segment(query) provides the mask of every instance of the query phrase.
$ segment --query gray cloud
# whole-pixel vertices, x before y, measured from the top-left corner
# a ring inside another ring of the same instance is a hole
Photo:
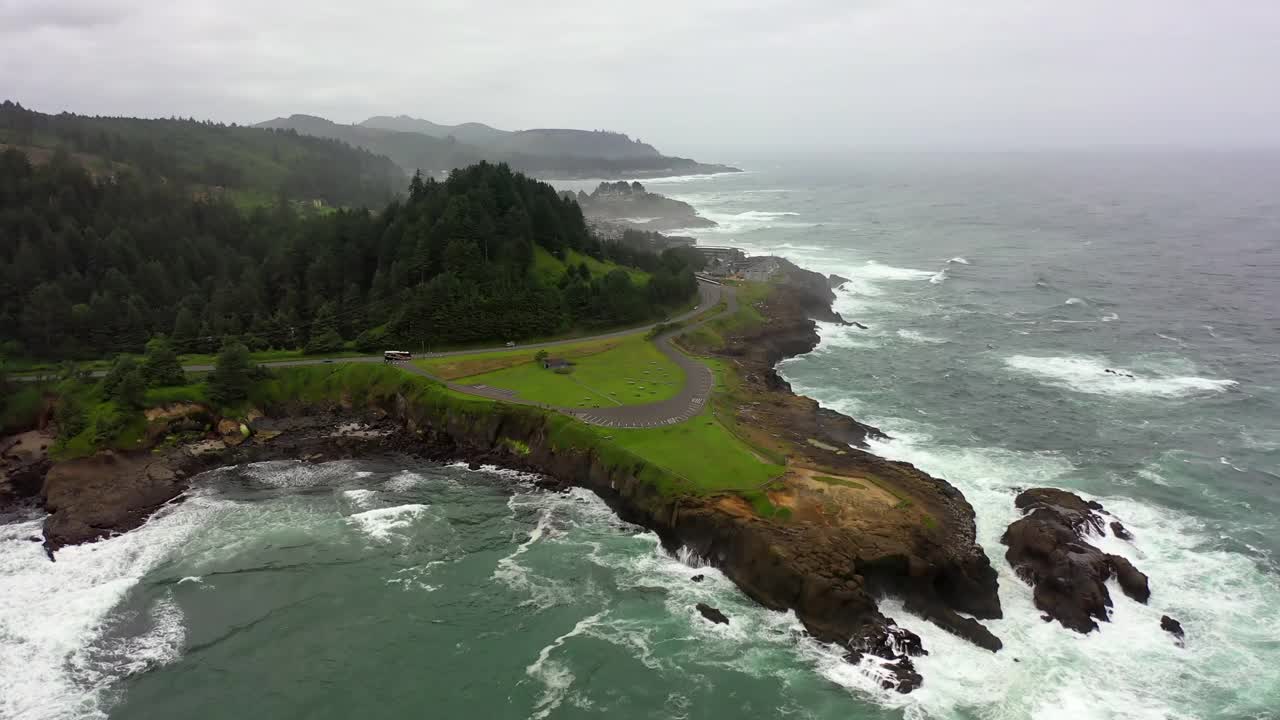
[[[86,2],[82,0],[43,0],[39,2],[27,2],[23,0],[2,0],[0,4],[0,34],[11,34],[49,28],[69,28],[74,29],[91,28],[121,22],[130,15],[131,10],[127,3],[108,0],[97,2]]]
[[[706,156],[709,150],[757,147],[896,146],[1014,147],[1107,144],[1280,144],[1280,98],[1272,78],[1280,63],[1280,3],[1143,0],[1048,3],[1007,0],[949,3],[932,0],[765,0],[744,8],[726,0],[577,1],[517,2],[444,0],[427,4],[374,0],[332,7],[300,1],[191,3],[154,0],[106,3],[95,0],[0,0],[0,91],[39,110],[160,116],[179,115],[248,123],[300,111],[351,123],[373,114],[408,113],[441,122],[480,121],[507,128],[561,126],[621,129],[671,151]]]

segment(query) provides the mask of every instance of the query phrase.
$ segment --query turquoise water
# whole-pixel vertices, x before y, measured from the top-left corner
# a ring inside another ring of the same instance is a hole
[[[923,636],[930,655],[918,661],[926,685],[906,697],[878,690],[875,678],[801,635],[793,616],[755,608],[719,572],[662,552],[654,535],[619,521],[590,493],[546,494],[515,473],[431,465],[395,456],[321,465],[270,463],[219,471],[202,480],[195,495],[127,536],[63,551],[51,566],[33,541],[39,519],[0,528],[0,717],[387,718],[413,717],[556,718],[1273,718],[1280,703],[1280,496],[1280,198],[1280,156],[1137,154],[872,156],[787,165],[758,160],[750,174],[647,182],[649,188],[686,200],[722,224],[699,238],[789,257],[805,267],[849,277],[836,308],[869,329],[823,326],[821,347],[781,368],[796,390],[891,433],[874,451],[914,463],[960,487],[977,511],[980,539],[999,571],[1006,619],[990,623],[1007,648],[994,656],[934,629],[886,598],[887,613]],[[998,537],[1011,519],[1017,487],[1062,486],[1099,499],[1135,533],[1135,542],[1099,541],[1151,575],[1152,600],[1144,607],[1115,592],[1115,618],[1085,637],[1039,621],[1027,589],[1007,569]],[[1179,649],[1157,625],[1164,612],[1183,621],[1188,643]],[[719,607],[733,620],[728,627],[709,625],[693,609],[700,600]]]

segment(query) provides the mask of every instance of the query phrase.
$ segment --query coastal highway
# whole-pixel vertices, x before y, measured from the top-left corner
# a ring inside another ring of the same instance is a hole
[[[551,406],[524,400],[512,391],[445,381],[412,364],[399,364],[400,369],[441,382],[456,391],[511,403],[535,406],[558,411],[594,425],[622,428],[653,427],[681,422],[700,412],[708,400],[714,384],[714,377],[709,368],[675,349],[671,343],[675,336],[697,327],[725,313],[734,313],[738,307],[735,288],[699,279],[700,300],[696,308],[663,321],[669,323],[682,322],[716,306],[723,298],[726,304],[725,310],[691,325],[668,332],[655,339],[656,346],[666,357],[683,369],[686,375],[686,384],[677,396],[657,403],[597,408]],[[517,345],[519,349],[541,349],[625,336],[648,331],[660,323],[609,332],[591,336]],[[260,363],[265,367],[289,367],[347,363],[383,363],[381,354],[341,358],[322,358],[291,360]],[[422,354],[417,357],[437,358],[503,351],[513,349],[504,346]],[[214,370],[211,364],[184,365],[186,372],[208,372]],[[38,380],[38,375],[11,376],[15,380]],[[92,377],[103,377],[106,371],[94,371]]]

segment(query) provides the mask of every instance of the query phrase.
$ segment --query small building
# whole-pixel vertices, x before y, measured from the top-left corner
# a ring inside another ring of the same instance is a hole
[[[574,364],[564,358],[547,357],[542,360],[542,364],[545,369],[551,370],[566,369],[571,367]]]
[[[726,262],[737,262],[745,259],[746,255],[740,250],[736,248],[721,246],[713,246],[695,245],[694,249],[701,253],[709,262],[717,259]]]

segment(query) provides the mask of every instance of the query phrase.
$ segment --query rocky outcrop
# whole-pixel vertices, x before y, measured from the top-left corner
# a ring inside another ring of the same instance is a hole
[[[843,657],[847,661],[859,665],[867,655],[889,661],[879,664],[882,672],[881,685],[883,689],[893,689],[900,693],[908,693],[922,685],[923,678],[916,670],[911,658],[928,654],[917,634],[890,624],[867,636]]]
[[[1161,615],[1160,625],[1163,630],[1171,634],[1175,639],[1175,641],[1179,647],[1184,646],[1185,636],[1184,629],[1179,621],[1167,615]]]
[[[213,437],[184,445],[146,451],[124,452],[104,451],[89,457],[55,463],[43,477],[38,499],[48,514],[44,526],[44,544],[51,557],[62,547],[96,540],[136,528],[162,505],[180,498],[191,476],[217,466],[273,459],[305,459],[320,461],[356,456],[377,450],[418,450],[419,439],[404,433],[397,423],[383,421],[380,428],[352,430],[347,415],[326,413],[278,420],[263,419],[259,424],[263,431],[247,439],[238,420],[227,426],[226,442],[214,432]],[[169,416],[168,421],[177,424],[185,423],[186,413]]]
[[[1126,558],[1104,552],[1086,541],[1087,536],[1104,536],[1106,526],[1101,513],[1105,511],[1099,503],[1085,500],[1070,492],[1048,488],[1028,489],[1017,496],[1014,503],[1025,515],[1010,525],[1000,541],[1008,547],[1006,558],[1021,579],[1034,587],[1034,603],[1046,616],[1077,632],[1086,633],[1098,629],[1097,621],[1108,621],[1113,603],[1105,583],[1115,577],[1125,595],[1145,604],[1150,596],[1149,579]]]
[[[589,195],[581,191],[574,197],[588,219],[610,222],[629,228],[648,231],[664,231],[683,228],[715,227],[716,223],[699,215],[693,205],[655,193],[648,192],[639,182],[603,182]]]
[[[846,283],[850,282],[850,279],[841,276],[836,274],[832,274],[827,277],[829,287],[832,289],[837,289]]]
[[[1110,527],[1114,536],[1122,540],[1131,541],[1134,539],[1132,534],[1118,521],[1111,521]]]
[[[51,552],[66,545],[75,544],[130,530],[138,526],[159,507],[174,498],[184,486],[181,477],[168,460],[145,453],[122,454],[105,452],[91,457],[59,463],[52,467],[45,479],[42,494],[46,510],[51,513],[44,526],[45,546]]]
[[[715,624],[729,624],[729,618],[721,611],[705,603],[700,602],[696,604],[696,608],[706,620]]]

